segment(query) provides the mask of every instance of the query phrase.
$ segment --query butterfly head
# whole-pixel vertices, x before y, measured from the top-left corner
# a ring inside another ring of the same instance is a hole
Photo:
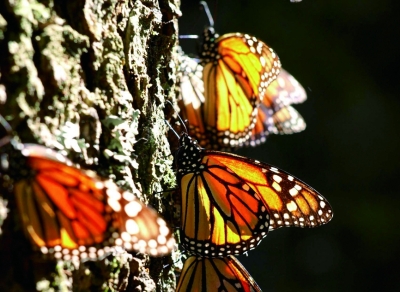
[[[0,148],[8,144],[12,141],[13,137],[12,130],[11,126],[7,121],[1,114],[0,117]]]
[[[203,33],[203,40],[204,44],[206,42],[214,43],[219,36],[215,31],[214,27],[212,27],[210,26],[205,29]]]
[[[26,157],[22,154],[23,144],[19,142],[19,138],[13,132],[11,126],[4,117],[0,115],[0,172],[0,176],[6,175],[15,178],[21,177],[21,173],[25,176],[26,168],[19,166],[25,165],[26,161]],[[10,161],[14,162],[11,165]]]

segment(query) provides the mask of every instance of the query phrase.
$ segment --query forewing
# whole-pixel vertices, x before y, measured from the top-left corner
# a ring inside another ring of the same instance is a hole
[[[309,227],[314,227],[319,226],[328,222],[332,219],[333,214],[331,206],[325,198],[310,186],[286,172],[268,164],[256,161],[243,157],[227,153],[214,151],[207,151],[208,155],[212,155],[214,159],[238,176],[243,182],[250,186],[261,199],[264,205],[270,213],[270,224],[269,229],[271,230],[286,226]]]
[[[95,258],[102,255],[112,247],[119,246],[156,255],[161,255],[171,251],[174,242],[172,236],[163,219],[159,218],[155,211],[145,206],[131,193],[120,190],[113,182],[99,178],[93,171],[85,171],[77,168],[65,157],[43,146],[26,144],[22,150],[22,154],[27,157],[27,166],[32,174],[23,179],[19,180],[15,183],[15,193],[17,204],[25,231],[36,247],[40,248],[42,252],[51,254],[56,258],[62,258],[66,260],[73,258]]]

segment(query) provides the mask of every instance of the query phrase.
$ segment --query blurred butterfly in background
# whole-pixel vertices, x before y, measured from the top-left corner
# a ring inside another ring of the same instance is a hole
[[[196,142],[184,132],[180,138],[180,147],[176,156],[177,172],[177,179],[181,194],[182,205],[181,216],[181,244],[190,253],[205,257],[222,257],[241,254],[256,247],[269,231],[282,227],[317,227],[330,221],[333,215],[331,207],[326,199],[310,186],[286,172],[268,164],[229,153],[202,149]]]
[[[267,87],[279,75],[280,61],[275,52],[267,45],[258,39],[247,34],[235,33],[226,34],[219,37],[214,31],[212,17],[205,2],[200,2],[207,14],[211,25],[204,31],[202,46],[199,55],[199,64],[195,64],[189,60],[188,68],[185,61],[181,66],[181,70],[184,80],[181,80],[181,98],[185,106],[193,102],[192,108],[184,109],[187,113],[187,117],[194,133],[194,137],[199,139],[201,145],[222,149],[234,148],[242,144],[249,139],[256,120],[257,108],[260,104]]]
[[[190,256],[185,262],[178,282],[176,291],[248,291],[261,291],[261,289],[247,271],[234,256],[230,256],[223,258],[212,258],[212,259],[193,256]]]
[[[71,260],[77,260],[87,258],[96,258],[116,247],[147,253],[152,256],[160,256],[169,253],[175,245],[175,241],[165,221],[152,209],[143,204],[131,193],[120,189],[111,181],[99,177],[92,171],[79,169],[63,155],[43,146],[34,144],[21,144],[11,137],[11,128],[1,115],[0,122],[8,134],[0,139],[0,195],[5,196],[12,188],[16,205],[24,231],[34,247],[56,259]]]
[[[256,123],[252,131],[251,138],[245,142],[246,145],[255,146],[266,141],[267,136],[270,134],[291,134],[303,131],[306,127],[304,120],[297,110],[290,105],[304,102],[307,97],[305,90],[293,76],[285,70],[282,67],[279,76],[267,88],[261,104],[258,109]]]

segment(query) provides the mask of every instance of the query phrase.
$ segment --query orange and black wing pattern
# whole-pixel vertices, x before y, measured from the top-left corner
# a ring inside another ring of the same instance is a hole
[[[34,247],[55,258],[67,260],[99,257],[113,248],[118,247],[148,253],[153,256],[164,255],[171,251],[175,242],[170,231],[165,222],[156,212],[142,203],[131,193],[123,191],[110,181],[99,178],[94,172],[81,170],[76,167],[64,156],[43,146],[32,144],[18,144],[19,151],[13,154],[3,152],[1,156],[8,155],[9,167],[0,171],[8,174],[13,178],[14,196],[24,231]]]
[[[251,138],[244,144],[254,146],[264,142],[269,134],[293,134],[304,130],[306,125],[301,115],[290,105],[304,102],[307,97],[305,90],[295,78],[285,70],[281,68],[280,74],[278,76],[267,88],[262,101],[258,109],[256,123],[252,131]]]
[[[222,149],[234,148],[249,138],[256,119],[257,108],[268,85],[279,75],[280,62],[278,57],[272,49],[264,43],[256,38],[245,34],[236,33],[228,34],[218,37],[211,26],[205,31],[203,43],[200,55],[200,62],[202,74],[204,102],[202,103],[201,114],[204,130],[209,133],[209,145],[201,145]]]
[[[307,227],[314,227],[325,224],[331,220],[332,216],[332,210],[327,200],[320,194],[310,186],[286,172],[268,164],[257,161],[236,155],[223,152],[212,151],[208,151],[206,155],[216,160],[238,176],[255,191],[267,209],[270,215],[269,230],[271,230],[286,226]]]
[[[263,203],[253,189],[238,176],[212,157],[205,154],[191,138],[184,134],[181,138],[181,145],[178,155],[178,172],[177,176],[182,198],[181,221],[181,243],[185,249],[194,254],[207,257],[221,257],[229,255],[240,254],[256,247],[263,237],[267,235],[269,224],[269,214]]]
[[[178,181],[182,198],[181,242],[184,248],[191,253],[206,257],[221,257],[233,254],[241,254],[256,247],[268,231],[284,226],[315,227],[326,223],[332,219],[332,210],[326,199],[311,187],[297,179],[293,176],[273,166],[233,154],[215,151],[209,151],[202,149],[186,134],[181,134],[181,145],[178,155]]]
[[[204,117],[208,130],[216,130],[216,141],[212,143],[223,145],[220,149],[234,147],[248,139],[254,125],[258,106],[267,87],[276,77],[279,73],[280,63],[279,59],[275,52],[263,42],[246,34],[234,33],[217,37],[212,27],[205,31],[203,47],[200,57],[203,68],[204,94],[205,98],[204,109]]]
[[[186,261],[184,265],[178,282],[176,291],[198,291],[196,292],[205,291],[249,292],[261,292],[261,289],[239,261],[235,257],[231,256],[223,258],[205,258],[193,256],[190,256]]]

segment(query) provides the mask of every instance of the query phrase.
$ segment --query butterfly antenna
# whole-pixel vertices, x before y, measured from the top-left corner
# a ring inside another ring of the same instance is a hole
[[[1,114],[0,116],[0,123],[3,127],[7,133],[7,134],[11,134],[12,130],[12,127],[11,126]]]
[[[174,129],[167,120],[164,120],[165,122],[169,127],[172,132],[176,135],[179,140],[180,136]]]
[[[210,27],[214,27],[214,21],[213,19],[207,3],[204,1],[200,1],[200,7],[203,8],[206,14],[209,21],[209,23]]]
[[[1,147],[9,143],[11,139],[12,129],[11,125],[10,125],[2,115],[0,115],[0,123],[1,125],[4,129],[6,133],[6,135],[5,136],[0,138],[0,147]]]
[[[177,114],[177,116],[180,122],[184,128],[186,133],[188,133],[188,128],[187,130],[186,124],[181,117],[177,112],[174,107],[171,101],[167,100],[166,102],[170,104],[173,109],[174,109]],[[170,124],[169,126],[171,127]]]
[[[179,39],[199,39],[199,36],[197,35],[179,35]]]
[[[188,130],[185,123],[182,119],[180,115],[179,114],[177,115],[180,122],[183,126],[185,130],[186,133],[188,133]]]
[[[200,8],[204,10],[207,16],[209,22],[209,26],[212,27],[214,27],[214,21],[213,19],[207,3],[204,1],[200,1]],[[198,39],[200,38],[199,35],[179,35],[179,39]]]

